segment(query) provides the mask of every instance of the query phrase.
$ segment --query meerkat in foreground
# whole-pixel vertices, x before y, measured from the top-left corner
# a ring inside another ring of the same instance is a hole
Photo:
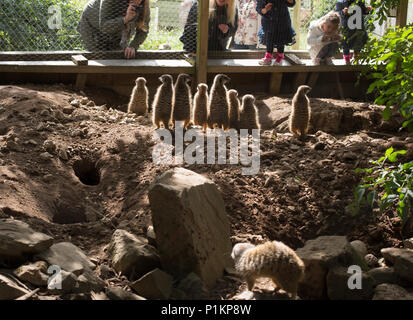
[[[305,138],[307,134],[309,126],[311,114],[310,101],[306,95],[311,91],[311,87],[304,85],[298,88],[296,93],[293,98],[292,103],[292,108],[291,113],[289,119],[289,130],[294,136],[299,134],[301,139]]]
[[[238,97],[238,93],[236,90],[232,89],[230,90],[229,90],[227,95],[229,108],[229,127],[238,130],[239,126],[240,114],[240,103]]]
[[[239,129],[248,129],[250,134],[252,131],[252,129],[260,129],[260,125],[258,113],[257,109],[255,105],[255,99],[253,95],[244,95],[242,99],[242,104],[241,108],[240,115]]]
[[[248,290],[252,291],[256,279],[262,277],[271,278],[278,288],[281,288],[291,295],[294,300],[297,294],[298,284],[304,277],[305,266],[303,262],[293,250],[281,242],[277,241],[269,241],[265,243],[255,246],[249,243],[238,243],[233,248],[231,256],[235,263],[235,267],[237,271],[247,282]]]
[[[192,100],[191,88],[189,84],[191,77],[186,74],[179,74],[174,87],[174,91],[172,105],[172,124],[175,128],[175,121],[184,121],[184,127],[186,131],[190,123],[191,112]]]
[[[215,76],[210,92],[208,109],[209,113],[208,118],[208,126],[213,129],[215,125],[227,131],[229,128],[229,109],[227,97],[227,89],[225,85],[230,81],[229,77],[223,74],[219,74]]]
[[[146,79],[142,77],[140,77],[135,80],[136,84],[133,89],[132,92],[128,106],[127,112],[130,113],[135,113],[139,115],[145,115],[148,111],[148,90],[146,86]]]
[[[158,78],[162,83],[158,88],[156,93],[154,99],[152,106],[153,118],[153,124],[159,129],[162,122],[164,127],[164,128],[168,130],[171,114],[172,106],[173,90],[174,92],[173,83],[173,79],[171,75],[165,74]]]
[[[194,97],[194,102],[193,121],[194,125],[197,125],[202,126],[204,132],[206,132],[207,127],[208,123],[208,87],[206,84],[202,83],[198,85],[198,90]]]

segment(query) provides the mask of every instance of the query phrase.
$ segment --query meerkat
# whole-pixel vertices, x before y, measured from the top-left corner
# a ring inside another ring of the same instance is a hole
[[[281,288],[291,295],[294,300],[297,294],[298,284],[304,277],[305,266],[303,262],[294,251],[283,243],[278,241],[269,241],[265,243],[255,246],[249,243],[239,243],[234,246],[231,255],[234,261],[236,270],[247,282],[248,290],[252,291],[256,279],[262,277],[271,278],[278,288]]]
[[[236,90],[232,89],[228,91],[228,96],[227,94],[229,109],[229,127],[238,130],[239,126],[240,112],[240,103],[238,97],[238,93]]]
[[[142,77],[138,77],[135,81],[136,84],[133,89],[132,92],[128,106],[128,110],[127,108],[128,113],[135,113],[139,115],[145,115],[148,111],[148,90],[146,86],[146,79]]]
[[[311,114],[310,101],[307,96],[311,89],[311,87],[303,85],[298,88],[296,93],[293,98],[292,103],[292,110],[289,119],[289,130],[294,136],[299,134],[301,139],[305,138],[307,134],[310,121]]]
[[[189,84],[191,79],[189,75],[185,74],[179,74],[174,87],[174,90],[172,106],[172,124],[175,128],[175,121],[184,121],[184,127],[186,131],[190,123],[192,100],[191,88]]]
[[[162,84],[158,88],[156,93],[154,99],[152,106],[153,118],[153,123],[159,130],[161,122],[166,130],[168,129],[171,115],[172,106],[173,90],[174,92],[173,83],[173,79],[171,75],[165,74],[158,78]]]
[[[241,108],[240,115],[239,129],[248,129],[250,134],[252,129],[256,129],[260,130],[261,126],[260,125],[258,113],[257,109],[255,105],[255,99],[253,95],[244,95],[242,99],[242,104]]]
[[[219,74],[215,76],[210,92],[208,108],[209,113],[208,118],[208,125],[211,129],[216,125],[221,128],[227,131],[229,128],[229,109],[227,97],[227,87],[224,85],[230,81],[229,77],[223,74]]]
[[[208,105],[208,87],[206,84],[202,83],[197,85],[198,90],[194,97],[193,125],[197,125],[202,126],[203,131],[206,132],[207,127],[208,123],[208,109],[207,111]]]

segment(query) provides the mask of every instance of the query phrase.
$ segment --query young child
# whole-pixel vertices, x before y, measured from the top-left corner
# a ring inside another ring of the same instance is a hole
[[[340,23],[340,17],[338,13],[332,11],[318,20],[311,22],[309,28],[307,39],[308,49],[314,65],[318,65],[322,64],[333,65],[332,58],[339,47],[338,42],[343,38],[337,33]]]
[[[346,64],[350,64],[351,55],[350,54],[350,49],[353,49],[356,57],[362,49],[366,43],[368,39],[368,35],[365,30],[364,23],[364,16],[372,10],[372,6],[365,6],[364,1],[348,0],[338,0],[336,7],[336,11],[340,14],[341,18],[341,23],[344,29],[343,48],[343,57],[345,60]],[[361,10],[361,29],[351,28],[348,24],[349,19],[358,12],[355,9],[350,15],[351,10],[348,10],[353,6],[358,6]]]
[[[260,65],[271,65],[274,58],[272,54],[275,46],[277,49],[275,60],[276,64],[281,65],[284,58],[284,51],[285,45],[289,45],[294,42],[294,38],[295,34],[292,28],[290,15],[287,7],[293,7],[297,1],[294,0],[257,0],[257,5],[256,10],[262,17],[262,27],[265,35],[266,49],[265,57],[260,61]]]
[[[238,12],[239,16],[238,21],[238,28],[235,34],[234,39],[234,49],[256,49],[258,43],[258,39],[257,34],[259,29],[261,25],[261,18],[258,14],[256,10],[256,0],[237,0],[238,6]]]

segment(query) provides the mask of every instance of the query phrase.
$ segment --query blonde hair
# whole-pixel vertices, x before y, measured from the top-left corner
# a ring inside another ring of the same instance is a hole
[[[339,25],[341,20],[339,13],[338,13],[334,11],[330,11],[330,12],[326,14],[326,15],[321,18],[321,23],[331,23],[335,25]]]
[[[236,4],[235,0],[226,0],[226,3],[227,23],[229,23],[233,25],[231,26],[235,26]],[[214,18],[216,13],[216,0],[209,0],[209,19]]]

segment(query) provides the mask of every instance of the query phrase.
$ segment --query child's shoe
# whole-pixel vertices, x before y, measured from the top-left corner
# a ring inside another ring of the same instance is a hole
[[[265,55],[265,57],[260,60],[259,63],[261,65],[270,65],[272,64],[273,56],[272,54],[267,52]]]
[[[275,59],[275,64],[280,65],[282,65],[282,62],[284,58],[284,53],[278,53],[277,51]]]
[[[346,65],[350,65],[351,64],[350,60],[351,58],[351,54],[346,55],[344,54],[343,53],[343,57],[345,61]]]

